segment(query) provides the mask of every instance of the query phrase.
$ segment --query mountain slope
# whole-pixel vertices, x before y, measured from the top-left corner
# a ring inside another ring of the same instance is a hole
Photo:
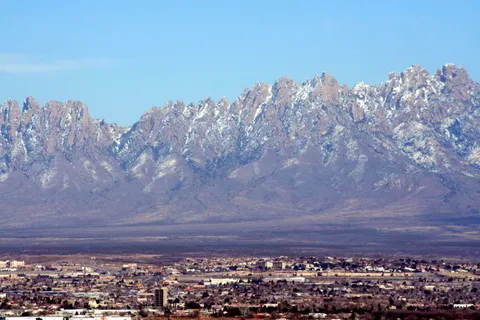
[[[480,202],[480,85],[469,77],[465,69],[448,63],[432,75],[419,66],[413,66],[399,74],[390,74],[389,79],[379,85],[358,84],[352,89],[341,85],[327,72],[301,84],[287,78],[281,78],[273,86],[263,83],[256,84],[231,103],[224,99],[218,102],[208,99],[189,105],[179,102],[149,110],[129,129],[91,118],[85,105],[77,101],[60,102],[50,101],[43,108],[32,98],[26,98],[21,111],[16,101],[9,100],[0,107],[0,201],[0,221],[3,229],[93,226],[107,227],[248,221],[293,219],[322,222],[365,220],[380,227],[390,219],[395,226],[399,217],[438,215],[446,218],[461,215],[477,215]]]

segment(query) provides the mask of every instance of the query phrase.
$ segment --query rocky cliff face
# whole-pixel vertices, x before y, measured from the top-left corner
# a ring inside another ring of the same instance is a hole
[[[9,100],[0,107],[0,197],[2,202],[0,220],[5,227],[35,226],[110,225],[130,225],[277,219],[281,217],[326,216],[330,213],[351,212],[374,212],[381,215],[444,214],[478,213],[480,205],[480,85],[469,78],[465,69],[448,63],[432,75],[418,66],[413,66],[378,85],[357,84],[353,89],[341,85],[328,73],[300,83],[284,77],[272,85],[260,83],[245,91],[231,104],[225,98],[218,102],[208,99],[189,105],[179,102],[149,110],[131,128],[124,128],[91,118],[86,106],[77,101],[60,102],[52,101],[42,107],[32,98],[25,99],[22,111],[16,102]]]

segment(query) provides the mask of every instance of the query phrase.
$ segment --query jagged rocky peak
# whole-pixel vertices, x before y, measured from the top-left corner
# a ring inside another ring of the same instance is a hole
[[[34,98],[30,96],[26,98],[23,103],[23,107],[22,111],[24,112],[37,110],[41,109],[41,107],[37,100]]]
[[[12,99],[8,99],[2,104],[1,109],[2,111],[8,109],[9,109],[14,107],[19,108],[18,106],[18,102],[16,100]]]
[[[316,75],[311,82],[312,90],[311,88],[310,99],[313,102],[317,102],[321,103],[325,105],[335,105],[339,104],[340,100],[339,101],[340,96],[339,95],[341,87],[339,85],[337,81],[333,76],[326,72],[323,72],[320,76]]]
[[[294,80],[284,76],[275,82],[271,90],[273,92],[272,101],[276,104],[280,106],[289,105],[293,103],[294,94],[299,88],[298,84]]]
[[[23,125],[26,127],[33,126],[37,125],[33,122],[38,122],[42,116],[42,109],[39,103],[32,97],[28,97],[24,100],[23,105],[22,111],[23,117]]]
[[[323,86],[328,86],[332,84],[337,83],[337,81],[335,77],[329,73],[325,71],[320,75],[316,74],[311,81],[312,85],[312,87]]]
[[[79,101],[74,100],[70,100],[64,103],[57,101],[51,100],[46,103],[45,108],[45,113],[47,114],[47,118],[50,124],[54,125],[58,125],[60,127],[66,127],[75,126],[79,123],[85,125],[91,120],[88,109],[86,105]]]
[[[12,141],[16,139],[16,132],[17,128],[21,122],[22,115],[18,104],[16,100],[9,99],[4,102],[0,108],[0,120],[1,132],[4,138],[8,140]]]
[[[263,103],[266,99],[271,98],[272,94],[272,86],[267,83],[262,82],[260,83],[256,83],[251,90],[249,90],[244,100],[244,106],[247,107],[254,107],[258,106],[259,103]]]
[[[286,89],[292,90],[298,89],[298,85],[295,80],[285,76],[281,76],[277,81],[276,80],[273,86],[273,91],[275,92],[279,90]]]
[[[387,81],[380,85],[380,87],[384,87],[383,94],[385,97],[392,96],[392,100],[396,102],[400,96],[406,91],[414,91],[419,89],[423,89],[432,85],[432,78],[427,70],[422,67],[418,65],[412,65],[405,70],[399,73],[390,73],[389,78]]]
[[[199,117],[203,117],[208,114],[212,115],[217,107],[217,103],[210,97],[206,97],[198,102],[197,107],[197,108],[199,112]]]
[[[178,100],[176,102],[170,101],[167,104],[164,108],[168,108],[172,110],[175,114],[182,114],[185,110],[187,106],[184,101]]]
[[[329,73],[324,71],[320,77],[324,86],[328,87],[337,86],[338,84],[338,83],[335,77],[334,77]]]
[[[88,108],[83,102],[76,100],[70,100],[64,105],[68,108],[76,115],[77,119],[77,120],[81,120],[84,124],[91,119]]]
[[[19,106],[17,101],[12,99],[8,99],[1,105],[0,110],[1,113],[4,120],[6,120],[10,118],[12,118],[12,116],[16,116],[21,114]]]
[[[450,93],[457,99],[462,101],[467,100],[471,97],[471,90],[478,90],[479,84],[471,79],[467,72],[465,68],[456,66],[456,65],[450,63],[445,65],[436,72],[435,78],[439,81],[444,84],[444,90]]]
[[[412,65],[402,72],[400,76],[401,80],[404,84],[406,89],[410,90],[415,89],[419,87],[427,85],[430,78],[429,71],[424,68],[418,65]]]
[[[193,104],[186,105],[184,101],[178,100],[176,102],[168,101],[165,105],[161,106],[154,106],[147,110],[140,118],[139,122],[148,120],[151,121],[154,119],[162,120],[160,119],[170,116],[177,115],[186,115],[190,112],[195,110],[188,110],[191,109],[195,109]]]
[[[266,83],[256,83],[252,89],[246,89],[234,103],[234,109],[236,114],[245,119],[247,123],[252,122],[254,118],[257,111],[261,109],[263,105],[271,104],[272,100],[272,86]]]
[[[360,83],[355,84],[352,89],[351,92],[356,98],[363,99],[365,98],[368,91],[372,89],[377,89],[377,86],[373,85],[369,85],[363,82],[358,82]]]
[[[452,63],[447,63],[441,68],[437,70],[436,74],[440,79],[440,81],[445,82],[449,81],[466,82],[470,82],[471,80],[466,69],[465,68],[461,66],[459,67]]]
[[[227,97],[223,96],[224,97],[221,97],[218,103],[222,108],[227,109],[230,105],[229,101]]]

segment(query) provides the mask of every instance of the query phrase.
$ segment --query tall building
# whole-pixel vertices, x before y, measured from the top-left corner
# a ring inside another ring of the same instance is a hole
[[[277,270],[281,270],[285,269],[286,265],[285,267],[285,262],[281,261],[274,261],[273,264],[273,269]]]
[[[155,291],[155,306],[160,307],[167,307],[168,303],[168,289],[165,287],[161,287],[163,288],[157,289]]]

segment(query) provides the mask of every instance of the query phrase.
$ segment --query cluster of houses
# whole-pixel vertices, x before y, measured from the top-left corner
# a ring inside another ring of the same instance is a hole
[[[6,260],[4,261],[0,261],[0,271],[16,271],[20,268],[23,268],[25,265],[25,261],[11,260]]]
[[[188,258],[170,263],[155,262],[141,263],[93,259],[80,263],[67,261],[43,264],[9,260],[0,264],[5,267],[0,272],[0,314],[1,320],[65,320],[69,319],[128,320],[133,317],[161,316],[172,315],[234,316],[261,315],[265,317],[279,317],[295,314],[307,315],[311,318],[336,315],[341,313],[404,310],[480,310],[480,265],[475,262],[461,262],[437,260],[315,257],[210,257],[206,258]]]

